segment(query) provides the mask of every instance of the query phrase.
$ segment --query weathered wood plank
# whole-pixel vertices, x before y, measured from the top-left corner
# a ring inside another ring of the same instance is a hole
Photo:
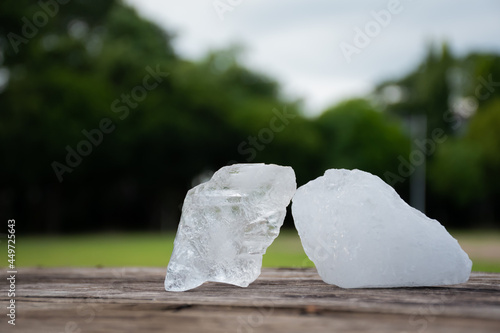
[[[200,332],[342,332],[346,331],[421,332],[500,332],[500,274],[474,273],[467,284],[442,287],[375,289],[343,289],[323,283],[314,269],[264,269],[261,277],[246,289],[218,283],[207,283],[194,290],[178,293],[163,290],[164,268],[26,268],[18,270],[16,287],[17,318],[15,327],[8,325],[6,315],[0,323],[0,332]],[[0,300],[4,305],[8,298],[3,284]]]

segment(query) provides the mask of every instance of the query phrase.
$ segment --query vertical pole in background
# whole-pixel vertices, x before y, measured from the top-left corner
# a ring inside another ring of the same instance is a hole
[[[425,198],[426,188],[426,163],[427,151],[425,151],[425,145],[419,147],[415,142],[424,142],[427,135],[427,116],[425,115],[412,115],[410,120],[411,134],[411,155],[421,157],[421,159],[411,159],[414,164],[415,171],[410,175],[410,205],[425,214],[426,206]]]

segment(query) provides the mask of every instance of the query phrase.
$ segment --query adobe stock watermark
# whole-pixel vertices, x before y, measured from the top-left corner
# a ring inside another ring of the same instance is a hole
[[[80,305],[76,307],[76,313],[80,319],[79,321],[70,320],[66,322],[64,326],[64,330],[58,333],[80,333],[84,331],[84,324],[88,325],[92,323],[99,314],[101,312],[104,310],[104,305],[103,305],[91,300],[89,303],[85,303]],[[114,279],[109,288],[104,288],[103,290],[99,290],[95,296],[95,298],[106,298],[108,291],[106,290],[120,291],[122,290],[122,286],[121,282],[126,275],[127,268],[117,268],[112,271]]]
[[[413,140],[414,147],[417,147],[411,151],[408,160],[401,155],[397,158],[399,162],[397,174],[387,171],[384,174],[384,179],[389,185],[393,186],[398,183],[402,183],[414,173],[417,167],[421,166],[425,161],[426,157],[431,156],[436,150],[438,145],[444,143],[449,137],[442,128],[434,128],[431,133],[430,138],[426,138],[422,140],[417,139]],[[500,81],[494,81],[491,73],[486,79],[481,76],[477,78],[478,83],[474,89],[475,97],[479,100],[483,101],[489,98],[496,88],[500,86]],[[450,125],[453,130],[457,130],[463,123],[463,118],[458,115],[466,112],[448,109],[443,115],[443,120]],[[468,108],[471,106],[465,105],[460,105],[459,107]]]
[[[236,330],[237,333],[252,333],[258,328],[263,325],[266,319],[271,316],[274,312],[275,304],[271,301],[269,306],[268,302],[263,302],[253,301],[252,304],[255,308],[253,311],[245,315],[241,315],[237,317],[238,324],[239,324]]]
[[[359,54],[364,49],[370,45],[371,41],[375,38],[391,23],[394,16],[400,14],[404,8],[399,0],[390,0],[387,4],[386,9],[382,9],[378,11],[374,10],[370,12],[372,19],[364,24],[363,28],[356,26],[354,28],[354,36],[351,43],[343,41],[338,45],[347,63],[350,63],[354,54]]]
[[[8,265],[7,272],[7,276],[8,286],[7,295],[9,299],[7,307],[7,320],[8,324],[15,326],[16,324],[16,277],[17,273],[16,260],[16,223],[15,219],[8,219],[7,224],[8,228],[7,253],[8,260],[7,261]]]
[[[443,303],[451,303],[456,300],[456,295],[452,294],[450,295],[440,295],[438,304],[429,304],[420,306],[417,310],[416,313],[410,316],[408,321],[410,326],[414,328],[418,333],[422,333],[428,328],[429,324],[434,322],[438,316],[444,313],[445,309]],[[401,333],[408,333],[410,332],[404,331]]]
[[[40,30],[48,24],[49,20],[58,14],[61,5],[64,5],[70,2],[70,0],[41,0],[37,2],[40,10],[36,11],[31,18],[24,16],[20,19],[23,23],[21,30],[20,35],[13,32],[7,33],[7,38],[15,54],[19,53],[20,44],[26,44],[38,34]]]
[[[267,126],[259,130],[256,136],[249,135],[246,140],[243,141],[238,145],[237,150],[240,155],[244,156],[246,162],[252,162],[257,156],[259,152],[264,150],[268,144],[269,144],[274,140],[276,133],[279,133],[283,131],[297,115],[292,113],[289,113],[286,106],[284,106],[282,112],[276,108],[272,108],[273,115]],[[211,170],[204,170],[192,179],[191,185],[193,187],[210,180],[215,172]],[[236,160],[231,160],[226,163],[226,166],[241,163]],[[182,202],[176,207],[182,212],[183,203]]]
[[[234,11],[234,9],[241,5],[244,1],[242,0],[214,0],[212,3],[214,10],[218,16],[221,21],[224,21],[224,16],[226,15],[225,13]]]
[[[112,133],[116,129],[116,125],[111,118],[104,117],[99,122],[98,127],[88,130],[84,128],[81,132],[84,138],[78,142],[74,148],[69,145],[65,147],[67,153],[65,159],[64,163],[57,161],[52,161],[51,166],[59,182],[63,182],[63,175],[71,172],[82,163],[84,157],[88,156],[92,153],[94,148],[98,147],[104,141],[104,135]],[[129,115],[131,109],[134,109],[147,97],[148,93],[158,87],[159,85],[169,73],[161,71],[158,64],[155,70],[149,66],[144,67],[147,73],[143,78],[142,84],[133,87],[128,94],[123,93],[111,103],[110,108],[113,113],[119,114],[119,119],[124,121]]]
[[[437,128],[431,132],[431,138],[426,138],[422,140],[416,139],[413,142],[417,148],[411,151],[408,159],[406,159],[401,155],[398,156],[399,165],[398,166],[398,174],[387,171],[384,174],[385,181],[392,186],[399,182],[403,182],[415,172],[416,168],[424,163],[426,156],[431,156],[435,152],[437,145],[445,142],[448,138],[443,129]]]
[[[274,115],[270,120],[268,126],[260,130],[256,136],[248,136],[247,140],[240,143],[238,147],[238,153],[246,157],[246,161],[250,162],[254,160],[259,152],[264,150],[266,146],[274,140],[276,133],[282,132],[297,115],[287,112],[286,105],[281,111],[274,107],[272,111]]]

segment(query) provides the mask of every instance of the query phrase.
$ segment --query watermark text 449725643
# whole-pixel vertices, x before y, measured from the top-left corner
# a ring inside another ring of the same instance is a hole
[[[7,295],[9,298],[9,302],[7,306],[7,311],[8,323],[15,326],[16,316],[16,306],[15,302],[16,282],[16,276],[17,272],[15,263],[16,249],[15,226],[16,221],[13,219],[9,219],[7,224],[8,228],[8,244],[7,248],[8,254],[8,261],[7,280],[8,286]]]

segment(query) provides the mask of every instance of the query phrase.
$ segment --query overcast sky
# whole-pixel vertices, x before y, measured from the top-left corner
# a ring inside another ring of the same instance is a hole
[[[343,99],[368,93],[381,80],[402,76],[419,63],[425,52],[425,46],[431,41],[439,42],[448,41],[455,54],[463,54],[475,50],[500,52],[500,1],[492,0],[458,1],[448,0],[434,1],[430,0],[350,1],[315,0],[311,1],[301,0],[186,0],[180,1],[166,0],[126,0],[144,16],[178,35],[173,44],[179,55],[192,59],[200,59],[207,51],[225,48],[234,43],[243,44],[246,50],[244,61],[250,67],[277,79],[282,85],[286,94],[304,99],[307,112],[316,114],[325,108]]]

